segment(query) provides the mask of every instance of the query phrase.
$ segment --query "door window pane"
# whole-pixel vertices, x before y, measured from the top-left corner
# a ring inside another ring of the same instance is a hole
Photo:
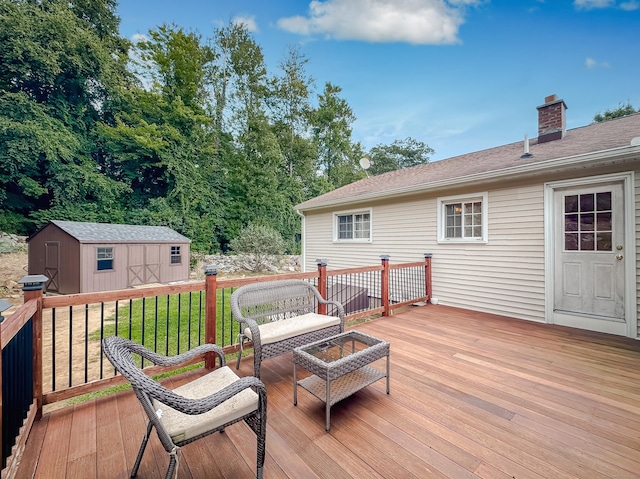
[[[594,211],[594,194],[583,194],[581,195],[580,196],[580,210],[581,212],[585,212]]]
[[[578,199],[577,195],[570,195],[565,197],[565,213],[573,213],[578,211]]]
[[[611,192],[600,192],[598,193],[588,193],[577,195],[567,195],[564,199],[564,235],[565,251],[612,251],[612,231],[613,227],[612,198]]]
[[[566,233],[565,236],[565,250],[570,251],[574,251],[578,250],[578,234],[576,233]]]
[[[602,193],[597,193],[596,198],[597,208],[596,206],[597,211],[604,211],[611,210],[611,192],[600,192]]]
[[[580,250],[584,251],[587,250],[587,251],[594,250],[594,237],[593,233],[585,233],[580,235]]]
[[[597,251],[612,251],[612,232],[606,232],[604,233],[598,233],[597,238]]]

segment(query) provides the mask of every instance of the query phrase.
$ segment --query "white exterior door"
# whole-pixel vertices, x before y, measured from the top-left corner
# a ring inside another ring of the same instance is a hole
[[[580,185],[557,188],[553,190],[553,315],[553,323],[627,336],[628,331],[625,310],[625,256],[627,252],[625,242],[624,186],[622,182],[613,181],[599,184]]]

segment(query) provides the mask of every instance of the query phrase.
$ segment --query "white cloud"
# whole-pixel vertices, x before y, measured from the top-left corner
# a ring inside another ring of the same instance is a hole
[[[599,62],[592,58],[588,57],[585,61],[585,66],[590,69],[599,68],[608,68],[609,64],[606,62]]]
[[[619,7],[623,10],[630,11],[634,11],[640,9],[640,4],[639,2],[635,0],[630,0],[632,1],[622,2]]]
[[[243,25],[250,32],[258,32],[259,30],[258,26],[255,19],[255,16],[237,16],[231,21],[235,24]]]
[[[148,39],[148,37],[144,34],[137,33],[133,35],[132,35],[131,39],[133,44],[136,44],[141,41],[147,41]]]
[[[619,8],[626,11],[634,11],[640,9],[640,3],[636,0],[630,0],[622,2],[617,5],[615,0],[574,0],[574,6],[578,9],[586,10],[608,8]]]
[[[309,17],[298,16],[282,18],[278,21],[278,26],[285,30],[303,35],[322,34],[328,37],[343,40],[359,40],[371,42],[404,42],[414,44],[450,44],[459,42],[458,31],[460,26],[464,21],[464,7],[482,4],[481,0],[314,0],[309,3]]]
[[[615,6],[615,0],[574,0],[574,6],[579,9],[583,9],[590,10],[588,9],[606,8],[610,7]]]

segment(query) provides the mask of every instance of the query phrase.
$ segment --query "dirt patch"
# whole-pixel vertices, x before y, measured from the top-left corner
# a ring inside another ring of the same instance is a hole
[[[28,274],[27,269],[28,260],[27,253],[20,251],[21,252],[0,253],[0,299],[4,299],[15,305],[19,305],[23,303],[22,294],[22,286],[17,282]]]

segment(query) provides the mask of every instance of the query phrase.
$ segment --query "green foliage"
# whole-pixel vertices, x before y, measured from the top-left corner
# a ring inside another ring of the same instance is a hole
[[[318,98],[318,106],[311,114],[314,138],[318,153],[318,169],[323,172],[329,183],[335,188],[343,186],[351,182],[353,178],[344,178],[345,173],[355,171],[349,159],[349,153],[351,149],[351,125],[356,118],[345,100],[339,97],[342,88],[326,82],[324,91]]]
[[[378,145],[370,150],[369,155],[371,166],[368,171],[370,175],[375,175],[428,163],[434,150],[424,143],[409,137],[403,140],[396,140],[390,145]]]
[[[594,123],[602,122],[640,112],[640,108],[636,109],[628,102],[625,104],[619,104],[618,108],[614,109],[608,109],[603,113],[599,113],[595,115],[593,119]]]
[[[240,235],[231,240],[230,246],[233,252],[243,257],[247,269],[255,272],[259,271],[267,264],[268,260],[280,255],[284,254],[285,244],[280,234],[272,228],[263,224],[250,224],[241,230]]]
[[[366,176],[357,163],[365,154],[361,145],[352,141],[353,112],[337,86],[328,82],[319,96],[314,90],[313,80],[305,71],[308,59],[295,47],[287,51],[275,76],[267,71],[262,50],[245,26],[233,23],[215,30],[210,39],[165,23],[148,32],[145,40],[134,45],[120,36],[116,0],[46,0],[36,1],[0,0],[0,230],[28,235],[50,219],[160,225],[166,225],[191,238],[193,252],[213,253],[244,237],[245,224],[268,224],[278,253],[298,251],[301,221],[294,205]],[[414,160],[409,150],[427,146],[418,143],[380,146],[372,153],[395,158],[386,168],[405,167]],[[258,258],[250,266],[255,270],[261,266]]]

